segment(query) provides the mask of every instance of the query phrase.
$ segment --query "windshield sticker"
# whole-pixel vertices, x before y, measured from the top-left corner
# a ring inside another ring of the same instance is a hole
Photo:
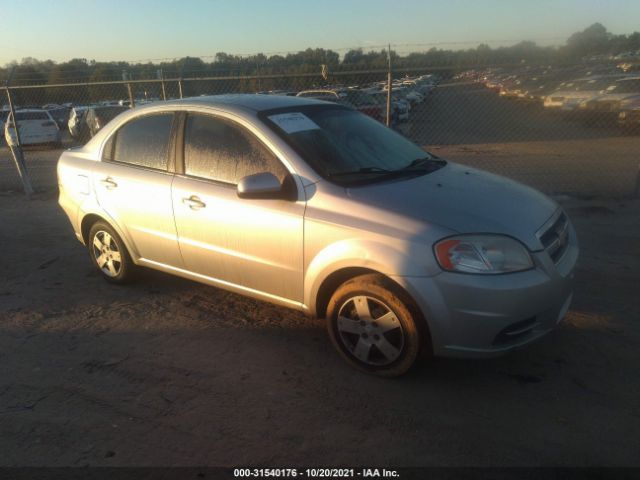
[[[304,114],[299,112],[283,113],[267,117],[272,121],[278,125],[284,132],[289,134],[309,130],[320,129],[320,127]]]

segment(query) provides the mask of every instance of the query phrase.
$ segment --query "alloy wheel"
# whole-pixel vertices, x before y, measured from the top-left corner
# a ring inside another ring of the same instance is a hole
[[[122,268],[122,259],[120,250],[118,245],[110,234],[104,230],[100,230],[94,235],[92,249],[95,260],[98,266],[104,274],[110,277],[116,277],[120,272]]]
[[[377,299],[368,296],[361,295],[350,298],[340,307],[337,320],[338,336],[344,348],[359,361],[372,366],[382,366],[391,364],[402,354],[405,343],[405,338],[401,322],[389,306]]]

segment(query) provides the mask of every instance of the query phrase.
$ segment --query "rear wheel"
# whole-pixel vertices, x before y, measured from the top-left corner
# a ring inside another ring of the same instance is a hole
[[[401,375],[408,371],[419,356],[422,344],[422,337],[414,309],[410,307],[410,301],[391,282],[381,275],[371,274],[354,278],[340,286],[330,300],[327,311],[327,326],[329,335],[333,344],[344,359],[353,366],[362,371],[379,376],[392,377]]]
[[[90,230],[88,242],[88,248],[91,259],[93,263],[100,272],[103,278],[111,283],[122,284],[127,283],[133,278],[135,267],[123,241],[111,226],[104,222],[99,221],[94,224]]]

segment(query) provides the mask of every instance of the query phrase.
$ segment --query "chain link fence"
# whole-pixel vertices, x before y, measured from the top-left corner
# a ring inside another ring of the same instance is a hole
[[[640,119],[640,96],[640,77],[613,71],[595,73],[582,66],[553,69],[549,67],[445,68],[411,68],[389,74],[388,69],[328,72],[319,65],[314,72],[291,75],[224,76],[49,85],[8,86],[0,92],[2,131],[0,142],[0,191],[23,191],[18,167],[22,150],[26,172],[36,192],[56,189],[55,163],[63,149],[81,145],[115,115],[125,108],[135,108],[146,103],[194,96],[233,93],[258,93],[268,95],[300,95],[348,104],[383,122],[438,156],[509,177],[551,194],[621,197],[638,195],[640,136],[637,129]],[[9,98],[16,112],[22,146],[17,148]]]

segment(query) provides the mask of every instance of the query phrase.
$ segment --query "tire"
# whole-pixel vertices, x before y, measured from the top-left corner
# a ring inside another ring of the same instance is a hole
[[[406,293],[381,274],[368,274],[351,279],[340,286],[332,296],[327,308],[327,327],[329,336],[334,346],[345,360],[354,367],[363,372],[382,377],[395,377],[406,373],[414,364],[421,352],[426,335],[422,333],[426,326],[422,327],[423,319]]]
[[[116,284],[125,284],[130,282],[134,278],[135,272],[135,265],[132,260],[123,241],[111,226],[101,220],[92,225],[89,234],[87,246],[91,260],[106,281]]]

